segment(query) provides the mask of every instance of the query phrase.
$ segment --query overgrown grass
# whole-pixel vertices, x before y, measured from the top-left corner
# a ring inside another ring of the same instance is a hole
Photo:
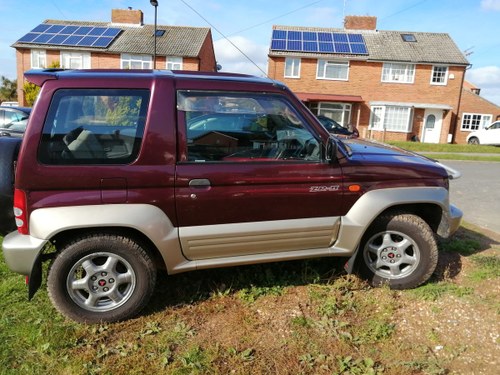
[[[486,247],[484,239],[468,231],[461,231],[455,239],[439,245],[445,253],[469,258],[471,266],[462,286],[451,280],[433,281],[413,291],[393,291],[386,288],[371,288],[356,276],[342,274],[342,260],[328,259],[270,264],[195,272],[160,278],[153,299],[140,317],[119,323],[88,326],[66,321],[51,307],[44,284],[31,303],[27,301],[27,292],[23,277],[9,271],[0,256],[0,374],[140,374],[144,373],[195,374],[409,374],[419,373],[436,374],[449,372],[450,358],[435,355],[428,350],[439,342],[439,335],[427,337],[424,342],[415,343],[413,335],[403,337],[400,332],[405,322],[398,316],[407,304],[417,303],[435,313],[442,313],[446,309],[435,305],[451,296],[491,310],[492,317],[498,304],[475,297],[476,292],[499,278],[499,257],[481,253]],[[463,342],[449,350],[458,353]]]

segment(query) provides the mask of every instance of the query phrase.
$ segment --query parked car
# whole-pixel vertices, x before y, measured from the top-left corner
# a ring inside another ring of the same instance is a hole
[[[320,115],[317,117],[320,122],[330,133],[341,136],[351,138],[355,138],[359,137],[359,131],[355,128],[351,131],[340,124],[334,120],[326,116]]]
[[[5,101],[1,103],[0,102],[0,106],[1,106],[18,107],[19,105],[20,104],[16,101]]]
[[[500,121],[496,121],[487,127],[483,129],[471,132],[467,137],[467,144],[486,145],[493,145],[500,146]]]
[[[79,322],[96,323],[123,320],[138,314],[151,297],[160,268],[171,274],[203,269],[288,260],[335,256],[347,258],[347,272],[357,271],[374,286],[384,285],[396,289],[413,288],[427,281],[436,268],[439,253],[435,236],[448,237],[457,230],[463,213],[449,203],[449,179],[459,177],[455,171],[435,161],[395,147],[357,139],[341,139],[329,133],[287,87],[272,80],[242,75],[192,72],[103,70],[95,71],[35,70],[25,73],[29,81],[42,87],[24,139],[0,138],[0,196],[13,201],[17,230],[5,235],[2,245],[5,262],[12,271],[28,276],[28,294],[30,299],[43,282],[42,262],[49,261],[47,286],[52,303],[64,315]]]
[[[24,134],[30,113],[31,113],[31,108],[23,107],[18,107],[0,106],[0,136],[22,137]]]

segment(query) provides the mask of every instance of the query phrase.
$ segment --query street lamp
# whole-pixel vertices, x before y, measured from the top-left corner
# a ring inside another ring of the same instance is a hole
[[[153,64],[153,68],[156,69],[156,60],[157,40],[157,13],[158,1],[156,0],[150,0],[150,4],[155,8],[154,25],[154,49]]]

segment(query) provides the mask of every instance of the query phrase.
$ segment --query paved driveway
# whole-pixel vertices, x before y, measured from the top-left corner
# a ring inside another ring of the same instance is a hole
[[[440,162],[458,170],[462,173],[462,177],[457,180],[451,180],[450,185],[450,196],[451,202],[461,209],[464,213],[464,220],[493,231],[500,234],[500,163],[493,162],[459,161],[443,160]]]

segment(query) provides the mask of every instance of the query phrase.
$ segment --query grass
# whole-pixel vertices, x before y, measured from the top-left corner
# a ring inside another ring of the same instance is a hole
[[[491,146],[452,144],[432,144],[416,142],[399,142],[393,141],[388,143],[405,149],[419,153],[423,153],[428,157],[432,159],[449,160],[483,161],[490,162],[500,162],[500,147]]]
[[[482,154],[488,153],[500,155],[500,147],[492,146],[477,145],[459,144],[435,144],[415,142],[406,142],[392,141],[388,144],[394,145],[408,150],[419,152],[435,152],[453,154],[467,153]]]
[[[485,355],[493,349],[486,336],[464,353],[464,338],[454,338],[451,332],[442,333],[435,331],[435,323],[418,320],[416,327],[409,325],[409,335],[403,334],[415,311],[427,311],[432,317],[447,314],[456,298],[464,306],[471,309],[467,316],[480,314],[482,325],[493,327],[498,311],[495,293],[500,277],[500,263],[495,244],[476,232],[463,227],[454,239],[440,243],[441,252],[449,257],[458,257],[468,269],[460,284],[456,279],[439,277],[423,286],[412,291],[393,291],[386,288],[371,288],[356,276],[341,273],[342,260],[328,259],[272,264],[194,272],[160,278],[153,299],[141,316],[125,322],[87,326],[65,320],[51,306],[44,285],[31,302],[27,302],[27,292],[23,277],[9,271],[0,256],[0,374],[134,374],[151,373],[184,374],[413,374],[468,373],[468,367],[460,367],[460,355],[476,355],[470,359],[487,374]],[[451,342],[446,344],[447,356],[434,354],[431,350],[449,336]],[[456,318],[454,311],[442,321]]]

